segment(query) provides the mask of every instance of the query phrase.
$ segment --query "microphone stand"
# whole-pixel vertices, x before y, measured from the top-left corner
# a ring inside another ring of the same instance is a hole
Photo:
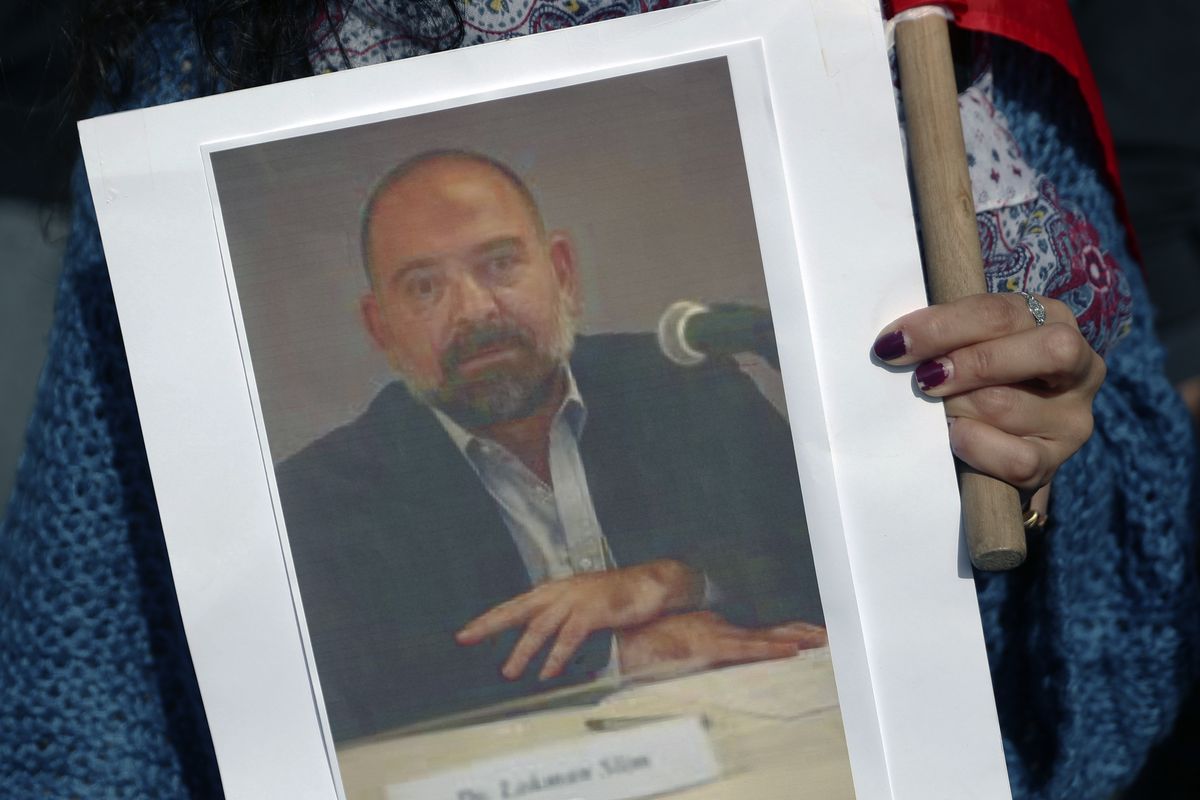
[[[958,105],[947,21],[940,13],[923,13],[895,19],[895,40],[911,161],[921,222],[928,281],[932,302],[943,303],[986,290],[974,208]],[[1004,482],[971,469],[959,462],[959,482],[967,543],[973,564],[981,570],[996,571],[1014,568],[1025,560],[1026,544],[1017,490]]]

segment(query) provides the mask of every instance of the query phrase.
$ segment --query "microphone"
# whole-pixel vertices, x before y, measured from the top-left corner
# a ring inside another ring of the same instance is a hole
[[[657,333],[660,349],[669,360],[683,366],[694,366],[703,362],[708,355],[719,356],[748,352],[757,354],[778,371],[779,361],[770,312],[758,307],[734,303],[718,304],[710,306],[682,299],[668,307],[659,320]]]

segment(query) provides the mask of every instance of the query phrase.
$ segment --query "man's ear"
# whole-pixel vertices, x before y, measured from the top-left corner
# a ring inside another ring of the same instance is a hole
[[[378,349],[388,353],[389,333],[386,323],[383,319],[377,298],[372,291],[368,291],[360,299],[360,312],[364,326],[371,339]]]
[[[567,294],[572,312],[577,316],[582,311],[582,289],[578,271],[577,254],[570,235],[563,231],[554,231],[549,236],[549,255],[561,290]]]

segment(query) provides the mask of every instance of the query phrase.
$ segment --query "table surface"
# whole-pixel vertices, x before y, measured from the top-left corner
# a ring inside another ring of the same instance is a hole
[[[338,748],[337,753],[347,800],[383,800],[386,786],[466,766],[471,762],[592,735],[587,721],[608,720],[610,724],[628,724],[638,718],[703,715],[723,774],[716,781],[668,794],[670,800],[806,800],[838,800],[855,798],[828,649],[808,650],[793,658],[725,668],[621,689],[588,705],[528,713],[520,717],[421,734],[371,740]]]

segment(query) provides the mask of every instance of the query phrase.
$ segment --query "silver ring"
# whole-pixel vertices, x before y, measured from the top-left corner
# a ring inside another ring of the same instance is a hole
[[[1024,297],[1028,309],[1034,318],[1036,327],[1040,327],[1044,325],[1046,320],[1046,310],[1042,303],[1032,294],[1021,290],[1019,294]]]

